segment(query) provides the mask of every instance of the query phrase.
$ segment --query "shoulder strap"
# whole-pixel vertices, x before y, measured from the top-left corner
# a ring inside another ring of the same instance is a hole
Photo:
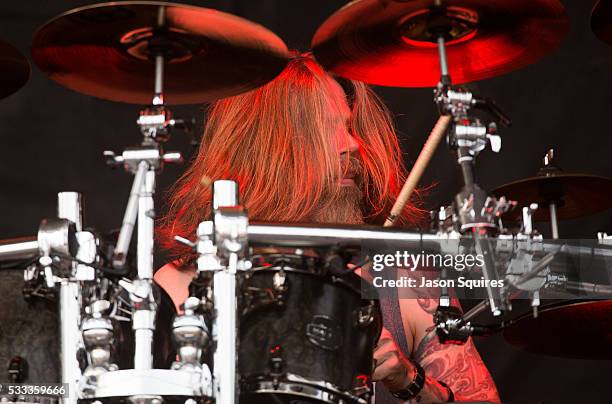
[[[405,333],[400,309],[398,292],[394,289],[387,288],[379,291],[380,299],[380,306],[383,319],[383,325],[388,329],[396,343],[406,357],[410,357],[410,351]],[[376,383],[375,394],[375,404],[398,404],[398,399],[391,395],[382,383]],[[396,277],[396,271],[388,271],[390,276]]]

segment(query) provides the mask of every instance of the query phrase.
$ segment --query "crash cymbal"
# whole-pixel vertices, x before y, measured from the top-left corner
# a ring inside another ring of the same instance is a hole
[[[599,300],[597,301],[585,301],[557,303],[542,307],[539,311],[537,318],[533,318],[532,314],[522,316],[509,327],[504,330],[504,337],[510,343],[520,348],[533,352],[557,356],[585,359],[597,359],[601,360],[612,359],[612,300]]]
[[[29,79],[31,69],[28,60],[14,47],[8,43],[0,40],[0,100],[12,94],[22,87]]]
[[[612,1],[608,0],[598,0],[594,6],[591,15],[591,29],[598,38],[600,40],[608,44],[612,45]]]
[[[326,20],[318,30],[312,41],[314,55],[322,65],[340,76],[378,85],[406,87],[424,87],[435,86],[440,78],[440,72],[436,36],[429,33],[432,0],[397,1],[357,0],[346,5]],[[451,28],[447,40],[447,56],[452,82],[458,84],[498,76],[533,63],[554,50],[568,32],[569,22],[563,6],[558,0],[457,0],[448,3],[443,22]],[[436,25],[441,21],[436,17]]]
[[[164,80],[164,95],[167,104],[180,104],[199,103],[238,94],[260,86],[271,80],[283,70],[288,60],[288,49],[282,40],[264,27],[235,16],[215,10],[172,3],[135,1],[96,4],[71,10],[49,21],[36,33],[32,47],[32,56],[37,66],[52,79],[60,84],[78,92],[108,100],[139,104],[151,104],[154,90],[155,54],[160,51],[165,55]]]
[[[517,201],[519,207],[528,206],[532,203],[538,203],[538,208],[534,214],[534,221],[550,221],[549,203],[553,202],[557,204],[557,219],[569,219],[588,215],[612,208],[612,179],[593,175],[559,173],[551,175],[543,175],[515,181],[501,186],[493,190],[493,194],[499,197],[504,196],[508,199]],[[509,219],[520,216],[520,209],[516,209],[508,214]]]

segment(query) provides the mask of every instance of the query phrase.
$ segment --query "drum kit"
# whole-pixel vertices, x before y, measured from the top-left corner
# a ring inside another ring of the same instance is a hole
[[[443,136],[456,156],[465,183],[451,205],[432,213],[432,229],[428,233],[373,226],[339,226],[250,222],[234,181],[222,180],[213,182],[213,216],[201,222],[195,235],[177,235],[176,241],[188,245],[197,256],[197,271],[181,313],[176,313],[168,297],[153,281],[155,178],[166,163],[181,162],[181,155],[162,148],[174,130],[189,130],[189,121],[172,117],[169,105],[207,102],[252,90],[274,79],[288,63],[291,54],[281,39],[260,25],[217,10],[155,1],[133,1],[96,4],[71,10],[47,22],[35,35],[32,46],[32,60],[49,78],[74,91],[112,101],[144,105],[137,120],[143,142],[120,153],[103,152],[109,165],[122,167],[135,176],[119,234],[112,242],[83,226],[80,193],[59,192],[57,217],[42,220],[36,237],[1,241],[0,261],[24,264],[25,289],[56,298],[60,320],[61,382],[70,385],[65,402],[202,403],[369,403],[372,396],[372,353],[383,324],[375,291],[343,263],[366,242],[393,242],[407,250],[428,250],[456,254],[474,251],[483,255],[482,276],[488,280],[506,280],[507,288],[487,288],[485,299],[464,314],[451,305],[448,288],[441,288],[434,330],[442,343],[464,343],[470,336],[503,330],[508,340],[524,348],[551,354],[604,359],[611,359],[612,314],[610,276],[612,244],[603,232],[591,245],[559,239],[558,220],[585,216],[612,207],[612,179],[564,172],[554,166],[552,149],[537,176],[506,184],[489,193],[475,183],[475,157],[489,146],[495,153],[502,147],[497,125],[508,126],[510,121],[491,99],[478,96],[458,84],[494,77],[536,62],[558,46],[570,27],[563,6],[556,0],[515,0],[399,1],[354,0],[327,19],[313,36],[312,47],[316,60],[332,74],[377,85],[405,87],[434,87],[434,101],[441,115],[386,223],[393,223]],[[0,97],[6,97],[24,85],[30,74],[29,62],[10,45],[0,42]],[[592,14],[592,29],[601,40],[612,44],[612,1],[599,1]],[[548,290],[559,290],[576,299],[539,307]],[[528,301],[534,312],[506,320],[518,298]],[[586,282],[585,257],[602,264],[597,281]],[[567,320],[591,328],[592,343],[582,343],[586,335],[564,328]],[[534,228],[533,221],[551,221],[552,240],[545,240]],[[496,321],[493,326],[476,325],[473,320],[487,309]],[[478,109],[493,117],[488,123],[475,116]],[[136,252],[131,251],[133,229],[137,228]],[[517,229],[506,226],[518,220]]]

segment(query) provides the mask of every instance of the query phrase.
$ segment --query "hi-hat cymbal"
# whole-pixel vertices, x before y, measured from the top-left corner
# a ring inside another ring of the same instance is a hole
[[[27,59],[14,47],[8,43],[0,40],[0,100],[12,94],[22,87],[28,80],[31,72],[30,65]]]
[[[534,221],[550,221],[549,205],[553,201],[557,206],[557,219],[569,219],[588,215],[612,208],[612,179],[593,175],[573,174],[560,174],[544,175],[523,179],[506,184],[495,189],[491,192],[498,197],[504,196],[508,199],[517,201],[519,206],[528,206],[532,203],[538,203],[538,208],[534,213]],[[507,214],[510,219],[521,214],[519,208]]]
[[[596,36],[602,41],[608,44],[612,45],[612,1],[608,0],[598,0],[594,6],[591,15],[591,28]]]
[[[238,94],[263,85],[278,75],[287,64],[289,51],[283,41],[264,27],[233,15],[210,9],[164,2],[129,1],[97,4],[71,10],[49,21],[36,33],[32,47],[32,56],[37,66],[53,80],[75,91],[107,100],[148,105],[153,98],[155,69],[154,56],[158,51],[165,54],[164,80],[164,96],[167,104],[186,104],[203,102]]]
[[[575,358],[607,360],[612,359],[612,300],[599,300],[597,301],[585,301],[557,303],[542,307],[539,311],[537,318],[533,318],[532,314],[524,315],[508,328],[504,330],[504,337],[510,343],[528,351],[550,355]]]
[[[393,1],[369,0],[356,0],[346,5],[326,20],[318,30],[312,41],[314,55],[324,67],[343,77],[378,85],[406,87],[424,87],[435,86],[440,78],[440,71],[436,37],[428,32],[433,0]],[[450,28],[447,50],[448,65],[453,83],[458,84],[498,76],[533,63],[557,48],[569,28],[568,18],[563,7],[558,0],[458,0],[447,3],[444,21]]]

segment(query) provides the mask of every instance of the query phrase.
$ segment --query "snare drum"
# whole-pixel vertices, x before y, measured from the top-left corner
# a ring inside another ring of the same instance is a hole
[[[326,271],[322,260],[316,257],[285,253],[253,256],[254,268],[241,283],[239,365],[241,404],[268,402],[283,403],[367,403],[371,394],[372,354],[381,331],[382,321],[378,301],[361,299],[361,278],[350,271],[341,276],[333,276]]]

